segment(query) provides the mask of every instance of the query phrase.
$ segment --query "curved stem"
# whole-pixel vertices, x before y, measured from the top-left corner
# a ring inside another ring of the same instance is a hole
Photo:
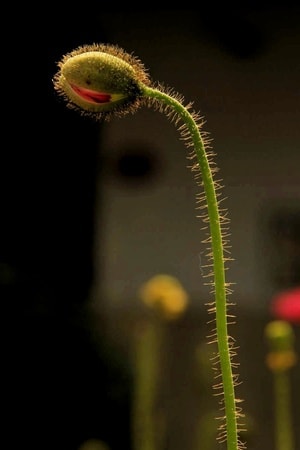
[[[185,124],[189,132],[193,142],[194,148],[201,173],[206,199],[209,219],[213,261],[216,315],[216,323],[217,339],[224,394],[224,401],[226,421],[227,445],[228,450],[238,450],[238,438],[234,384],[232,370],[227,328],[225,267],[224,260],[224,251],[222,237],[221,222],[215,186],[211,170],[205,149],[204,143],[198,126],[190,111],[177,100],[171,96],[159,90],[143,86],[144,96],[155,99],[173,110]]]

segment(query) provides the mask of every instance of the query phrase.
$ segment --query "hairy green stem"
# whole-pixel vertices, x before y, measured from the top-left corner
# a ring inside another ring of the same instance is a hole
[[[191,136],[202,177],[203,185],[206,197],[210,228],[211,242],[213,258],[214,280],[216,315],[216,323],[217,339],[224,394],[224,401],[226,421],[227,445],[228,450],[238,450],[238,438],[234,383],[232,371],[230,352],[228,339],[226,287],[225,274],[224,251],[222,237],[221,222],[215,186],[204,143],[198,126],[195,120],[186,107],[173,97],[159,90],[144,86],[144,96],[155,99],[173,110],[185,124]]]

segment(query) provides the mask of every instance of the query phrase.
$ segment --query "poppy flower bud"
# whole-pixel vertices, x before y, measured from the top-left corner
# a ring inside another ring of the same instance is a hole
[[[300,324],[300,287],[299,286],[284,290],[275,295],[271,303],[271,314],[278,319],[285,320],[296,325]]]
[[[294,346],[295,335],[292,326],[288,322],[281,320],[275,320],[268,323],[265,329],[265,336],[270,350],[267,356],[266,361],[267,366],[273,371],[275,372],[288,370],[296,364],[297,358],[293,348]]]
[[[265,335],[270,348],[270,350],[277,351],[281,351],[292,350],[295,338],[293,329],[291,325],[287,321],[281,320],[273,320],[266,325],[265,330]]]
[[[178,280],[174,277],[168,275],[160,274],[153,277],[143,284],[140,289],[140,297],[145,304],[158,312],[161,316],[167,320],[177,319],[186,310],[188,301],[188,295]]]
[[[58,64],[59,69],[53,79],[54,86],[57,92],[66,100],[69,107],[78,110],[85,115],[93,116],[96,120],[108,119],[113,115],[119,116],[136,110],[141,104],[143,97],[143,85],[149,85],[150,81],[144,67],[139,60],[116,46],[101,44],[82,46],[64,56]]]

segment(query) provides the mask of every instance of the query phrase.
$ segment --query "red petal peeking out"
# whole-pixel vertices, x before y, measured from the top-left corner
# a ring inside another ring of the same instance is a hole
[[[272,299],[271,306],[271,314],[277,318],[283,320],[296,324],[300,324],[300,287],[284,290],[278,294]]]
[[[103,93],[85,88],[81,87],[71,84],[72,89],[81,97],[85,100],[91,103],[101,104],[104,103],[109,103],[111,99],[111,95],[109,94]]]

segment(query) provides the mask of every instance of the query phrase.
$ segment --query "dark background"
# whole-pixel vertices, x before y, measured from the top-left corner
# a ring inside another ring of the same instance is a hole
[[[104,320],[103,325],[103,339],[99,339],[99,328],[95,337],[93,323],[86,306],[94,276],[93,268],[94,217],[96,181],[101,174],[101,125],[70,112],[53,91],[52,78],[57,69],[56,64],[65,53],[84,43],[109,42],[110,36],[104,34],[98,20],[102,7],[100,2],[96,6],[89,4],[63,8],[58,4],[47,4],[43,7],[17,6],[5,7],[2,16],[2,25],[6,27],[2,55],[2,78],[3,132],[1,158],[0,294],[3,307],[2,323],[4,332],[3,346],[7,359],[2,368],[5,380],[3,384],[4,412],[7,419],[2,432],[2,440],[9,439],[11,449],[19,439],[23,447],[46,449],[77,449],[82,442],[91,437],[102,439],[109,444],[112,450],[130,448],[129,416],[131,379],[130,372],[122,356],[111,350],[111,343],[106,341]],[[202,25],[207,27],[209,35],[241,59],[260,51],[265,42],[260,34],[234,19],[235,9],[217,9],[215,5],[202,7]],[[124,32],[126,32],[126,9],[115,13],[124,17]],[[261,3],[251,8],[273,8]]]
[[[47,3],[43,7],[21,6],[7,7],[1,19],[7,26],[5,42],[11,46],[3,51],[7,65],[3,72],[4,119],[1,161],[0,295],[3,308],[2,322],[5,330],[3,345],[8,358],[3,367],[5,381],[3,387],[5,422],[1,437],[10,441],[8,448],[17,448],[17,440],[24,447],[46,449],[76,449],[85,440],[92,437],[107,441],[112,449],[129,447],[128,417],[128,393],[129,385],[127,369],[120,358],[112,352],[105,338],[98,340],[101,326],[94,337],[92,321],[86,306],[93,277],[93,263],[92,259],[95,191],[95,182],[99,164],[100,125],[69,112],[53,90],[52,78],[57,70],[56,64],[65,53],[84,43],[99,42],[106,39],[93,13],[71,9],[63,11],[60,5]]]

